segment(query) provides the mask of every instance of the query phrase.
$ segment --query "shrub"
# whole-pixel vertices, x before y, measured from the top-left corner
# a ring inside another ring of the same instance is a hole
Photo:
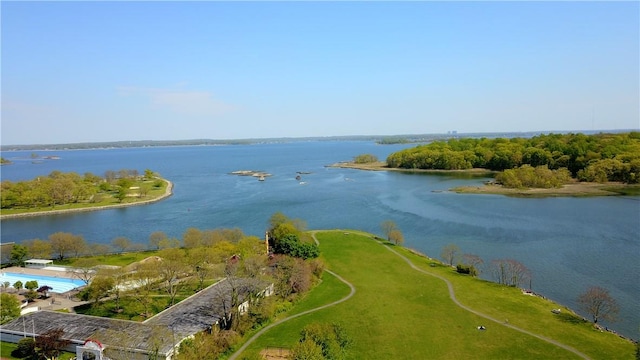
[[[378,158],[374,155],[370,154],[362,154],[355,157],[354,158],[354,163],[359,164],[371,163],[378,162]]]
[[[35,340],[32,338],[22,338],[17,344],[16,349],[11,352],[11,355],[16,358],[24,358],[31,357],[29,358],[35,357]]]
[[[456,271],[459,273],[464,274],[468,274],[473,276],[477,276],[477,272],[476,268],[472,265],[466,265],[458,264],[456,267]]]

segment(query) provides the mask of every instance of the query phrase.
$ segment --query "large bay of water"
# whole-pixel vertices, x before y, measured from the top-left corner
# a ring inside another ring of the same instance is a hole
[[[629,337],[640,339],[640,197],[555,198],[523,199],[492,195],[465,195],[442,191],[458,185],[479,185],[486,179],[389,172],[374,172],[324,167],[329,164],[350,159],[359,154],[372,153],[382,159],[407,145],[379,145],[369,142],[317,142],[249,145],[174,147],[38,152],[41,156],[56,155],[61,158],[33,164],[29,152],[6,152],[1,155],[15,163],[1,168],[2,180],[23,180],[45,175],[55,170],[104,175],[105,170],[136,169],[152,169],[174,183],[174,195],[156,204],[101,211],[6,220],[1,221],[1,241],[6,242],[47,237],[58,230],[82,235],[89,242],[110,243],[115,237],[124,236],[135,242],[148,243],[149,233],[161,231],[179,239],[187,228],[212,229],[222,227],[240,227],[246,234],[263,236],[269,217],[277,211],[306,221],[310,229],[344,228],[362,230],[380,234],[380,223],[385,220],[394,220],[405,235],[405,245],[437,258],[444,244],[455,243],[466,253],[479,254],[488,264],[492,259],[513,258],[525,264],[533,273],[533,290],[570,307],[577,308],[575,298],[589,286],[607,287],[621,306],[620,322],[607,325]],[[261,170],[274,174],[262,183],[255,178],[228,175],[235,170]],[[304,176],[302,185],[295,178],[297,171],[312,173]]]

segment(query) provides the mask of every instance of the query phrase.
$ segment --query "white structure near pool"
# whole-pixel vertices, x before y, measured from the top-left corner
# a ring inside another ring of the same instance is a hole
[[[53,265],[53,261],[52,260],[38,259],[30,259],[25,261],[25,267],[29,268],[42,269],[46,268],[48,266]]]

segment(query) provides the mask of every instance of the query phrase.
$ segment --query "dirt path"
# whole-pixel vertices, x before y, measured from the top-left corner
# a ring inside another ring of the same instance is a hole
[[[349,282],[337,274],[326,268],[324,271],[334,276],[347,285],[350,289],[350,293],[346,297],[325,305],[302,312],[280,320],[267,326],[256,333],[233,354],[229,358],[229,360],[237,359],[246,348],[254,341],[267,331],[272,328],[278,325],[295,318],[311,313],[334,306],[350,299],[356,293],[356,288]],[[316,231],[312,231],[311,234],[317,245],[318,241],[315,236]]]
[[[445,282],[448,288],[451,300],[458,306],[463,309],[476,315],[501,325],[531,336],[557,346],[571,352],[584,359],[590,359],[588,356],[571,347],[549,338],[539,335],[504,322],[470,308],[468,306],[464,305],[457,300],[452,283],[445,278],[439,275],[431,273],[414,265],[409,259],[395,251],[395,250],[378,241],[383,246],[388,250],[395,254],[406,262],[413,269],[424,274],[435,277]]]

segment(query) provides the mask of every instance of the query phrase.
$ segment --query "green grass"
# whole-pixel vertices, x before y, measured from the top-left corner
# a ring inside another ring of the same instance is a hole
[[[17,348],[17,344],[10,343],[6,342],[0,342],[0,357],[8,359],[19,359],[21,358],[12,357],[11,352]],[[68,352],[63,352],[58,359],[61,360],[69,360],[74,358],[76,354]]]
[[[153,251],[132,252],[128,253],[103,255],[95,256],[83,257],[83,259],[90,259],[94,260],[101,265],[124,266],[140,261],[148,257],[157,255],[159,251],[151,250]],[[81,258],[74,258],[70,259],[66,259],[62,261],[54,260],[55,265],[61,265],[74,266],[75,262]]]
[[[10,215],[52,211],[92,208],[115,205],[132,204],[152,200],[160,197],[165,194],[168,183],[165,179],[160,187],[151,186],[145,197],[129,196],[122,200],[121,202],[114,196],[115,192],[101,192],[102,200],[94,202],[82,202],[57,205],[53,207],[49,206],[44,207],[22,208],[0,209],[0,215]],[[152,181],[144,180],[133,182],[132,186],[141,186],[147,183],[152,183]]]
[[[353,341],[349,357],[353,359],[459,359],[463,358],[484,359],[524,358],[529,359],[573,359],[578,357],[572,353],[546,342],[475,315],[455,305],[449,297],[447,287],[443,281],[412,269],[400,258],[369,238],[352,232],[332,231],[317,233],[322,252],[328,267],[355,285],[357,291],[353,298],[336,306],[297,318],[272,328],[248,348],[244,355],[255,354],[265,347],[290,347],[298,340],[300,331],[305,325],[314,322],[336,322],[342,324]],[[634,345],[612,334],[595,331],[590,325],[568,316],[560,317],[553,315],[550,310],[559,306],[543,299],[522,295],[517,289],[505,287],[458,274],[447,267],[430,265],[431,261],[398,247],[393,247],[425,270],[445,277],[453,283],[459,300],[466,305],[500,319],[508,319],[509,323],[573,347],[595,359],[633,359]],[[348,288],[326,273],[323,282],[291,310],[295,313],[331,301],[348,293]],[[486,325],[487,331],[477,331],[477,325]]]

